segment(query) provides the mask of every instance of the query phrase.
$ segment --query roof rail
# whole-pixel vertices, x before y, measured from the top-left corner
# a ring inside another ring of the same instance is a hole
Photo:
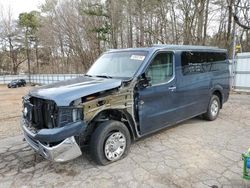
[[[214,46],[209,46],[193,45],[183,45],[167,44],[153,44],[152,47],[160,47],[173,48],[177,48],[181,49],[182,48],[187,49],[185,48],[196,49],[218,49],[218,47]]]

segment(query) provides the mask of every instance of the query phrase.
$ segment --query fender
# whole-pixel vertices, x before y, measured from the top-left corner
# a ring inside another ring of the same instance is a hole
[[[126,121],[128,122],[127,126],[128,126],[129,131],[131,134],[132,139],[134,140],[139,137],[138,130],[136,128],[136,124],[131,114],[127,111],[125,110],[127,109],[115,108],[107,108],[103,109],[97,112],[93,117],[87,124],[87,129],[91,131],[92,127],[89,126],[91,126],[90,124],[97,119],[99,115],[108,111],[115,111],[120,113],[126,117]]]
[[[218,84],[214,85],[214,87],[210,88],[210,98],[214,92],[218,91],[220,93],[221,97],[221,100],[220,98],[221,102],[221,108],[222,108],[224,101],[225,98],[223,90],[224,90],[222,86]]]
[[[217,84],[215,85],[214,86],[210,88],[210,95],[212,95],[214,91],[218,90],[222,95],[223,93],[223,87],[221,85]]]

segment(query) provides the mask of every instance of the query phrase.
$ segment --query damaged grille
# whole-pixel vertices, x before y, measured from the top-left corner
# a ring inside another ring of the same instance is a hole
[[[57,108],[54,102],[52,101],[32,97],[28,99],[26,98],[24,98],[23,103],[24,108],[23,112],[23,116],[26,121],[28,122],[29,128],[34,128],[40,130],[38,129],[47,128],[53,128],[57,126]]]

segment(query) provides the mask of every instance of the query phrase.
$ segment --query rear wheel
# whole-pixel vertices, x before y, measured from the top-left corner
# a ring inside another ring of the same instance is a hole
[[[92,157],[98,164],[105,165],[114,162],[123,158],[128,154],[129,149],[131,142],[130,134],[128,128],[122,123],[118,121],[114,121],[112,120],[100,124],[96,129],[92,135],[91,137],[90,146],[90,150]]]
[[[216,95],[212,95],[212,96],[209,103],[207,110],[207,111],[204,115],[203,113],[203,117],[207,120],[212,121],[216,119],[218,117],[220,109],[221,104],[220,103],[219,97]]]

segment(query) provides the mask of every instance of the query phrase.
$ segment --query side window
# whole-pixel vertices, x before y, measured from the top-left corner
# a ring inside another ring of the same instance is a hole
[[[188,75],[197,73],[201,73],[215,71],[221,70],[225,69],[226,63],[226,55],[225,53],[213,52],[183,52],[181,56],[182,71],[183,75]]]
[[[157,54],[151,63],[146,73],[147,77],[150,77],[151,79],[151,84],[153,85],[163,83],[168,81],[173,75],[173,54],[171,53],[164,52],[162,53]]]
[[[203,52],[183,52],[181,56],[182,71],[183,75],[195,74],[196,73],[201,73],[205,71],[206,71],[206,64],[203,65],[203,63],[206,63],[206,54]]]
[[[211,52],[209,53],[208,54],[208,62],[212,63],[211,64],[211,68],[210,71],[220,71],[225,70],[227,69],[226,54],[227,53],[219,53]]]

